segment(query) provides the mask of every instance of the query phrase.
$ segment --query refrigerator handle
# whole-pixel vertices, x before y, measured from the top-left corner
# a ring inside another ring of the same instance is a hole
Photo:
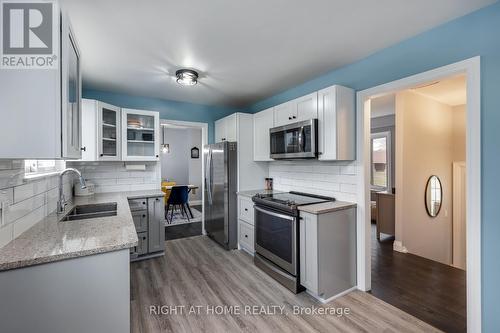
[[[206,166],[205,175],[205,185],[207,189],[207,194],[208,202],[211,206],[212,202],[211,183],[211,161],[212,155],[211,148],[209,148],[209,152],[207,154]]]

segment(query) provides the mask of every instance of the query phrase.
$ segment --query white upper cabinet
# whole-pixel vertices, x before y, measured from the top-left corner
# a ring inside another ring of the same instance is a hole
[[[94,100],[82,99],[82,139],[83,143],[82,160],[87,161],[117,161],[121,160],[121,112],[120,108],[112,105]]]
[[[296,121],[303,121],[311,119],[314,119],[318,117],[318,103],[317,105],[318,96],[317,92],[312,93],[296,99],[292,101],[292,103],[294,110],[294,114],[296,114]]]
[[[274,107],[274,126],[281,126],[289,124],[297,121],[296,118],[297,116],[295,111],[294,113],[294,107],[292,101],[290,101],[285,103],[278,105]]]
[[[232,142],[237,141],[237,114],[235,113],[215,121],[215,142],[230,141]]]
[[[159,139],[159,112],[129,109],[122,109],[121,114],[122,116],[121,121],[122,133],[121,131],[122,145],[122,159],[126,161],[154,161],[159,160],[159,150],[160,144]]]
[[[274,108],[269,108],[269,109],[256,113],[253,118],[254,126],[254,161],[273,161],[270,157],[270,138],[269,129],[274,127]]]
[[[354,90],[341,86],[336,85],[325,89],[318,91],[318,146],[319,160],[355,160],[355,95]]]
[[[58,63],[56,68],[46,69],[0,69],[0,130],[3,139],[0,145],[0,159],[81,159],[81,58],[76,39],[67,16],[57,14],[56,22],[57,36],[57,42],[53,44],[58,47]]]
[[[317,92],[312,93],[287,102],[274,107],[274,126],[281,126],[296,122],[317,118],[318,116]]]

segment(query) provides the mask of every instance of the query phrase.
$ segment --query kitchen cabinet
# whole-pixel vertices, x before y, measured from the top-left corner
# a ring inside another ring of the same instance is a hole
[[[274,111],[273,107],[268,109],[254,114],[253,122],[254,136],[254,143],[253,147],[254,157],[254,161],[273,161],[270,157],[270,136],[269,131],[274,125]]]
[[[129,199],[129,205],[136,230],[138,238],[138,245],[130,249],[130,256],[132,261],[140,260],[163,255],[164,253],[165,232],[164,223],[164,210],[163,197],[154,197],[148,198]]]
[[[151,253],[165,250],[164,249],[165,234],[164,219],[164,206],[163,197],[158,198],[148,198],[148,252]]]
[[[237,112],[228,116],[218,120],[215,123],[215,142],[230,141],[232,142],[237,141]]]
[[[159,138],[159,112],[130,109],[121,109],[121,122],[122,160],[127,161],[155,161],[159,160],[159,149],[160,145]]]
[[[0,113],[2,120],[0,124],[0,131],[4,140],[0,143],[0,158],[21,159],[81,159],[81,90],[81,57],[77,41],[67,15],[57,15],[56,23],[59,27],[57,37],[60,42],[60,54],[58,66],[52,69],[0,69]]]
[[[323,89],[318,92],[318,156],[319,160],[355,160],[356,156],[355,151],[356,136],[355,125],[355,91],[349,88],[336,85]]]
[[[316,214],[300,211],[299,236],[300,282],[310,294],[321,301],[326,302],[355,287],[356,283],[356,208],[351,205],[347,208],[321,214]]]
[[[264,185],[265,178],[268,177],[268,169],[266,163],[255,163],[252,152],[254,148],[254,115],[252,114],[238,112],[224,118],[220,119],[215,122],[215,127],[216,131],[215,136],[217,142],[228,141],[237,142],[237,166],[238,170],[237,175],[237,190],[241,191],[261,189]]]
[[[117,161],[121,160],[121,112],[120,108],[109,104],[94,100],[84,99],[82,101],[82,161]]]
[[[239,230],[238,235],[238,240],[239,248],[244,250],[253,255],[255,251],[254,248],[254,204],[251,198],[243,195],[238,195],[238,228]]]
[[[281,126],[296,122],[317,118],[318,116],[318,96],[317,91],[313,93],[309,94],[287,102],[274,107],[274,126]]]

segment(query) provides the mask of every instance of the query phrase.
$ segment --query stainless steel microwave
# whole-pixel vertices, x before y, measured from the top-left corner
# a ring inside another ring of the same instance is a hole
[[[298,159],[317,158],[317,135],[318,119],[311,119],[309,120],[303,121],[282,126],[276,127],[270,129],[270,158],[275,159]]]

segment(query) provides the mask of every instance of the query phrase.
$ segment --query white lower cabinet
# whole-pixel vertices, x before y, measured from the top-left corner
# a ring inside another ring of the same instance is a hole
[[[241,220],[239,220],[239,243],[240,247],[248,252],[253,255],[255,251],[254,246],[254,226],[247,223]]]
[[[355,287],[356,283],[356,208],[352,206],[344,209],[317,215],[301,211],[299,224],[300,270],[300,282],[311,295],[323,302],[328,301]]]
[[[243,195],[238,195],[238,225],[239,233],[238,237],[239,241],[239,247],[245,250],[253,255],[255,251],[254,248],[254,204],[251,198]]]

